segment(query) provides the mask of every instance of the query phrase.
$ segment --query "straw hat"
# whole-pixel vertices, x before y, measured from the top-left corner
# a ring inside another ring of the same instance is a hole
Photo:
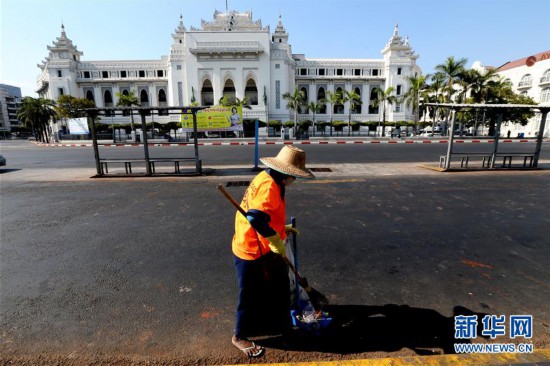
[[[260,161],[267,166],[282,173],[299,178],[309,179],[313,179],[314,177],[310,170],[305,167],[306,153],[302,150],[293,146],[285,145],[280,151],[276,157],[271,157],[261,158]]]

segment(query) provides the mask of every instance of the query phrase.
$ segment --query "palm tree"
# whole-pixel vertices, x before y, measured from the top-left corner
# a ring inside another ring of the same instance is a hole
[[[330,108],[330,136],[332,136],[333,126],[333,118],[334,106],[340,104],[342,104],[342,94],[337,92],[333,92],[327,91],[327,96],[329,97],[325,100],[331,105]]]
[[[55,101],[43,98],[24,97],[21,106],[17,115],[18,119],[24,123],[28,128],[30,127],[33,132],[37,137],[38,140],[44,142],[49,143],[49,139],[47,129],[49,121],[53,118],[55,122],[56,113],[54,109]]]
[[[350,102],[348,114],[348,136],[350,135],[351,131],[351,117],[352,109],[355,109],[355,107],[363,103],[361,101],[361,96],[354,91],[355,90],[349,91],[345,90],[341,100],[342,103]]]
[[[139,100],[135,95],[133,91],[129,91],[128,94],[118,93],[116,93],[116,97],[118,98],[116,105],[117,106],[123,106],[128,107],[137,106],[141,105]],[[134,121],[133,112],[134,111],[130,110],[131,122],[131,130],[135,132]]]
[[[312,120],[313,128],[313,136],[315,136],[315,127],[316,129],[315,122],[315,116],[317,112],[319,112],[322,107],[325,103],[324,104],[324,100],[319,100],[317,103],[313,101],[310,102],[307,106],[310,111],[312,111],[313,116]]]
[[[295,87],[294,93],[292,94],[288,92],[284,93],[283,97],[287,102],[287,109],[290,109],[294,111],[294,131],[297,131],[297,114],[299,107],[306,104],[304,93],[297,88],[299,87]]]
[[[412,106],[413,117],[414,115],[415,128],[418,132],[419,112],[419,101],[422,90],[426,88],[426,76],[421,76],[415,77],[410,75],[406,78],[409,84],[409,89],[404,95],[404,100],[407,106],[411,108]]]
[[[385,137],[385,126],[386,108],[386,104],[392,105],[398,101],[396,96],[391,94],[394,92],[395,88],[390,86],[385,91],[380,88],[375,88],[376,95],[376,99],[374,101],[374,106],[377,107],[381,104],[383,108],[382,121],[382,137]]]
[[[446,85],[447,97],[447,102],[452,102],[452,96],[455,91],[453,87],[459,78],[459,77],[464,71],[464,67],[467,62],[466,58],[455,60],[454,56],[449,56],[444,63],[436,66],[435,69],[443,75],[444,75],[444,82],[447,86]]]
[[[426,88],[429,92],[429,96],[428,101],[432,103],[439,103],[444,101],[444,95],[439,93],[442,91],[444,84],[445,76],[442,72],[437,72],[430,76],[432,83]],[[438,115],[438,108],[434,106],[430,109],[432,121],[432,137],[435,129],[435,125]]]
[[[230,99],[229,95],[225,94],[222,98],[219,99],[219,105],[226,107],[240,106],[247,109],[252,109],[252,108],[249,104],[247,96],[241,99],[240,99],[236,97]],[[233,99],[235,100],[230,100]]]

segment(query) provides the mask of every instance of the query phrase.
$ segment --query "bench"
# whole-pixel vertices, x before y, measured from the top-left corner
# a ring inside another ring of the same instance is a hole
[[[108,164],[124,164],[125,168],[126,174],[132,174],[132,163],[145,163],[145,159],[100,159],[101,170],[101,174],[108,173]],[[153,158],[149,159],[149,165],[152,173],[156,173],[156,164],[159,163],[166,163],[164,162],[174,163],[174,173],[180,173],[180,162],[195,162],[195,157],[190,157],[188,158]],[[202,161],[203,160],[199,159],[199,171],[202,171]]]
[[[180,173],[180,162],[194,162],[196,161],[195,157],[189,157],[187,158],[151,158],[149,161],[152,173],[156,173],[156,163],[163,163],[167,162],[170,163],[174,163],[174,172],[176,173]],[[202,160],[200,159],[198,160],[199,164],[199,170],[202,170]]]
[[[512,166],[512,161],[514,157],[523,158],[523,168],[533,168],[534,157],[535,153],[519,153],[511,152],[509,153],[498,153],[496,154],[496,158],[503,158],[503,159],[502,167],[509,168],[513,167]]]
[[[146,159],[100,159],[101,171],[102,174],[108,173],[108,164],[113,164],[117,163],[124,164],[126,172],[126,174],[131,174],[132,172],[132,163],[144,163]]]
[[[492,153],[477,153],[474,152],[470,153],[452,153],[451,156],[453,158],[461,158],[461,168],[468,168],[470,158],[480,158],[482,161],[482,168],[489,168],[491,160]],[[441,168],[445,167],[447,155],[441,155],[440,160],[439,167]]]

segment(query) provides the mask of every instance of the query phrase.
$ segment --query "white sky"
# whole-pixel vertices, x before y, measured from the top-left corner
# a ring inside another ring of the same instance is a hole
[[[499,66],[507,62],[550,50],[550,0],[317,0],[227,0],[229,10],[245,11],[252,10],[254,20],[261,19],[264,27],[269,25],[273,33],[280,14],[294,53],[304,54],[308,58],[381,58],[381,50],[391,36],[396,22],[402,37],[409,36],[411,46],[420,57],[417,61],[424,73],[429,73],[449,56],[468,58],[468,67],[477,59],[485,65]],[[36,80],[40,70],[37,66],[48,54],[47,48],[60,34],[62,21],[68,36],[83,54],[82,60],[158,60],[163,55],[168,55],[174,31],[182,14],[187,30],[192,26],[200,28],[201,19],[211,21],[215,9],[225,10],[226,0],[0,0],[0,83],[22,87],[23,96],[35,96]]]

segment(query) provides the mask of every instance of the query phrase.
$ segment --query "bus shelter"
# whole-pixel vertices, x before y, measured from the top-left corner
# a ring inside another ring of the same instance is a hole
[[[144,164],[145,168],[145,176],[151,176],[156,175],[156,166],[160,163],[170,163],[174,165],[174,174],[180,174],[180,163],[185,162],[194,162],[195,168],[194,175],[202,175],[202,162],[199,155],[197,125],[197,112],[207,107],[112,107],[110,108],[91,108],[85,109],[91,131],[96,168],[98,177],[103,177],[107,175],[109,165],[118,164],[123,164],[127,175],[133,174],[131,166],[139,164]],[[159,116],[174,115],[181,115],[184,114],[192,114],[193,124],[193,136],[194,156],[166,157],[151,157],[149,150],[149,145],[147,133],[147,118],[150,117],[152,123],[155,115]],[[117,115],[122,115],[126,116],[135,115],[141,117],[141,128],[143,132],[142,141],[131,145],[143,145],[143,154],[141,158],[131,157],[113,159],[109,158],[103,158],[100,156],[96,125],[98,117],[111,117]]]
[[[478,158],[482,161],[482,168],[497,169],[496,160],[502,158],[502,164],[497,168],[513,168],[512,162],[522,161],[522,168],[538,168],[538,164],[545,128],[547,115],[550,109],[550,105],[543,105],[491,104],[463,104],[441,103],[424,103],[425,106],[449,109],[451,112],[451,124],[449,130],[447,154],[440,156],[439,166],[443,171],[447,171],[451,169],[451,163],[453,159],[460,159],[461,168],[468,168],[469,159]],[[495,129],[495,134],[492,140],[492,148],[490,153],[462,153],[454,151],[456,116],[457,112],[466,109],[497,110],[497,119]],[[534,151],[529,151],[520,153],[499,151],[500,131],[504,115],[512,108],[517,109],[534,110],[541,113],[541,119],[539,129],[536,140],[536,145]]]

